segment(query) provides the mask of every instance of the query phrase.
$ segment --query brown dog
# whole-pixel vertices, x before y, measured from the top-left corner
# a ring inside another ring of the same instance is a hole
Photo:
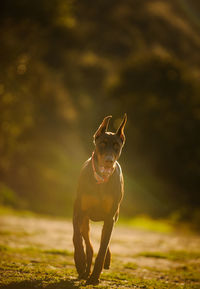
[[[109,244],[113,226],[118,217],[120,205],[123,195],[124,186],[123,181],[123,177],[120,165],[117,161],[121,153],[121,151],[125,141],[124,129],[127,119],[126,113],[123,120],[116,133],[107,132],[108,124],[111,116],[106,116],[94,135],[94,139],[95,149],[91,157],[85,163],[82,169],[78,185],[77,197],[74,206],[73,225],[74,233],[73,237],[74,249],[74,258],[77,271],[80,279],[85,279],[87,280],[86,284],[98,284],[100,275],[103,268],[109,269],[111,256],[109,248]],[[89,237],[89,220],[98,221],[104,221],[100,246],[95,262],[93,271],[90,276],[90,272],[93,255],[93,249]],[[84,239],[86,247],[86,255],[84,251],[83,240]]]

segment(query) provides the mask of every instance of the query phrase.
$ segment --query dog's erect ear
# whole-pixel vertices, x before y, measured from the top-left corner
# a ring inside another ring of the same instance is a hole
[[[96,140],[100,135],[101,134],[106,132],[108,128],[108,123],[109,125],[110,118],[112,118],[112,116],[109,116],[105,117],[103,121],[97,130],[94,135],[94,140]]]
[[[116,132],[117,136],[118,134],[119,136],[122,141],[123,144],[125,141],[124,128],[127,121],[127,115],[125,112],[124,117],[119,127]]]

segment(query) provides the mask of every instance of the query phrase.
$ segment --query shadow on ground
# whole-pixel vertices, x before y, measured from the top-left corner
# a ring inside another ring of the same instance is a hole
[[[41,281],[37,280],[34,280],[30,281],[26,281],[16,282],[12,282],[6,285],[0,285],[0,288],[5,289],[45,289],[65,289],[76,289],[80,288],[79,286],[75,285],[75,282],[71,280],[63,280],[46,285],[45,286],[41,284]]]

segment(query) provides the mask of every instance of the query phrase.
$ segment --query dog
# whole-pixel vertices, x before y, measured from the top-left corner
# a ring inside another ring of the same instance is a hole
[[[109,246],[110,239],[114,224],[117,221],[121,202],[123,198],[124,190],[124,184],[122,171],[120,166],[117,161],[120,155],[125,142],[124,128],[127,121],[127,116],[126,113],[119,127],[115,133],[107,131],[109,122],[112,116],[106,116],[94,135],[94,141],[95,149],[90,158],[84,163],[79,179],[76,199],[74,204],[73,219],[73,233],[74,255],[75,264],[79,279],[85,279],[87,284],[91,284],[95,285],[99,284],[99,280],[102,269],[109,269],[110,265],[111,257]],[[90,241],[89,232],[89,220],[96,221],[102,221],[104,222],[101,236],[100,247],[95,261],[93,270],[90,275],[93,255],[93,248]],[[86,253],[84,250],[83,239],[85,241]]]

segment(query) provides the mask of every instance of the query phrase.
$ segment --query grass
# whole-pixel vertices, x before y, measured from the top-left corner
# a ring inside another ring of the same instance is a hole
[[[126,269],[130,269],[135,270],[139,267],[138,266],[136,263],[129,262],[125,264],[124,265],[125,270]]]
[[[0,288],[15,288],[26,288],[25,285],[29,288],[34,287],[36,283],[39,287],[44,288],[48,285],[58,283],[63,280],[63,289],[66,280],[66,276],[75,276],[74,266],[72,266],[71,257],[68,256],[72,253],[67,252],[69,251],[53,250],[41,250],[37,248],[33,247],[21,248],[13,248],[6,246],[1,246],[0,249],[1,254],[0,267],[1,277],[0,284]],[[71,282],[71,278],[72,277],[68,278],[68,283]],[[66,288],[75,288],[73,287],[66,286]]]
[[[143,251],[134,255],[126,256],[119,252],[112,256],[112,263],[109,271],[104,271],[101,276],[101,283],[97,286],[85,286],[85,281],[81,281],[77,280],[77,275],[74,264],[72,250],[51,249],[43,247],[41,248],[38,243],[30,242],[33,235],[37,234],[37,230],[30,234],[25,226],[16,231],[13,227],[8,225],[3,227],[0,233],[0,264],[0,288],[5,289],[77,289],[75,288],[88,289],[96,288],[105,289],[123,288],[148,289],[195,289],[200,288],[200,276],[199,272],[200,262],[200,252],[197,247],[196,251],[184,250],[177,250],[161,251],[155,246],[156,251]],[[148,228],[154,225],[154,231],[159,232],[159,227],[156,223],[149,222]],[[40,216],[36,216],[38,223],[41,221],[49,223],[51,221]],[[160,234],[159,238],[166,241],[167,234]],[[58,228],[62,228],[63,222],[58,222]],[[136,243],[132,245],[140,248],[142,244]],[[171,265],[168,267],[162,265],[167,261]],[[26,243],[26,239],[30,241],[26,244],[33,244],[23,248]],[[58,234],[59,230],[55,227],[55,233]],[[49,237],[47,231],[43,237]],[[15,216],[21,221],[22,216]],[[126,245],[126,240],[122,240],[125,247]],[[148,239],[148,233],[144,236]],[[141,234],[141,242],[144,235]],[[7,240],[11,240],[10,246]],[[123,224],[126,228],[127,223]],[[121,242],[120,238],[117,242]]]
[[[34,213],[30,211],[26,210],[17,210],[13,208],[8,206],[4,206],[0,205],[0,216],[9,215],[21,216],[26,217],[34,217],[38,216]]]
[[[173,232],[175,228],[166,220],[158,219],[153,219],[149,217],[144,215],[145,216],[139,216],[132,218],[128,219],[124,218],[120,218],[119,220],[119,224],[122,225],[126,225],[139,229],[147,230],[148,231],[164,233],[169,233]]]
[[[40,219],[41,218],[57,220],[66,220],[67,218],[70,219],[71,217],[71,215],[63,216],[54,215],[50,215],[42,213],[40,213],[28,210],[15,209],[15,208],[8,206],[2,206],[0,203],[0,217],[3,216],[16,216],[26,218],[36,218]]]
[[[0,252],[1,256],[0,263],[0,271],[1,277],[0,284],[0,288],[9,289],[41,288],[52,289],[56,289],[95,288],[90,286],[85,286],[83,281],[76,280],[76,273],[73,262],[72,253],[65,250],[42,250],[34,247],[16,248],[12,248],[8,246],[0,246]],[[100,284],[94,287],[105,289],[106,288],[135,288],[158,289],[195,289],[199,288],[200,281],[199,270],[199,263],[184,263],[174,269],[166,270],[151,268],[140,266],[133,262],[121,263],[114,256],[111,270],[105,271],[102,275]],[[200,253],[190,253],[182,251],[174,251],[165,254],[158,252],[151,253],[145,252],[141,253],[138,257],[142,256],[148,258],[166,258],[173,262],[178,260],[172,256],[179,255],[178,259],[184,262],[200,258]]]
[[[185,265],[177,267],[175,271],[175,269],[168,270],[170,271],[168,272],[174,280],[180,281],[191,282],[196,282],[200,283],[200,279],[199,264],[187,264],[189,265]]]
[[[7,230],[1,230],[0,228],[0,236],[12,236],[14,232],[15,237],[16,236],[19,237],[30,236],[34,234],[24,231],[19,231],[11,232]]]
[[[5,252],[20,253],[22,254],[25,253],[32,255],[37,254],[37,255],[40,254],[41,256],[44,255],[55,255],[68,256],[72,256],[73,254],[74,253],[67,250],[63,250],[53,249],[49,250],[40,249],[36,247],[27,247],[19,248],[11,247],[4,245],[0,245],[0,252]]]
[[[187,251],[179,250],[177,251],[173,250],[175,251],[163,252],[143,252],[137,255],[139,255],[140,256],[154,258],[166,259],[174,261],[185,261],[191,259],[200,259],[200,251],[198,252],[191,251]]]
[[[117,287],[118,288],[137,288],[156,289],[164,289],[162,288],[171,289],[175,289],[184,288],[183,285],[176,284],[175,282],[166,282],[166,280],[161,281],[158,279],[153,278],[149,279],[148,278],[138,277],[135,275],[127,273],[106,273],[108,274],[103,274],[103,279],[105,280],[109,280],[114,283]],[[187,287],[190,288],[196,288],[194,287]]]
[[[43,250],[44,253],[48,254],[57,255],[70,256],[74,255],[72,254],[74,253],[67,250],[60,250],[56,249],[53,249],[49,250]]]

